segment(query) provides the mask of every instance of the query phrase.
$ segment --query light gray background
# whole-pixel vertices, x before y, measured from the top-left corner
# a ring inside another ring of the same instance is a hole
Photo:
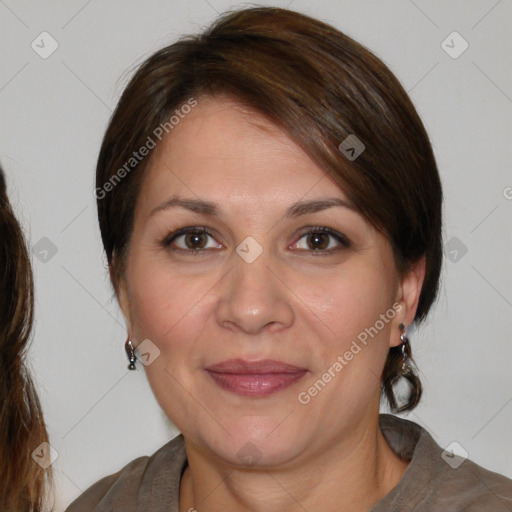
[[[7,173],[10,196],[32,246],[46,236],[58,250],[47,262],[37,250],[32,254],[36,283],[36,321],[31,358],[51,436],[51,443],[59,456],[53,465],[57,488],[57,512],[100,477],[115,471],[136,456],[151,453],[175,434],[156,404],[142,371],[128,372],[123,348],[126,332],[121,314],[112,298],[96,218],[95,199],[93,195],[95,163],[106,124],[120,94],[135,65],[182,34],[198,31],[228,7],[244,5],[222,0],[70,1],[0,0],[1,39],[0,100],[0,161]],[[440,300],[427,325],[412,334],[412,344],[425,389],[421,405],[407,417],[425,426],[443,448],[456,440],[475,462],[512,478],[512,342],[512,276],[511,267],[512,232],[511,113],[512,107],[511,0],[321,1],[287,0],[259,4],[292,8],[329,22],[370,48],[390,66],[409,92],[431,136],[445,191],[445,240],[452,251],[455,237],[468,249],[466,255],[452,253],[445,263]],[[454,60],[442,49],[441,42],[455,30],[470,44],[464,53]],[[52,55],[43,60],[30,46],[46,30],[60,45]]]

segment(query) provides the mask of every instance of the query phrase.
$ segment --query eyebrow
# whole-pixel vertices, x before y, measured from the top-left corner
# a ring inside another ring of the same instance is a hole
[[[196,213],[210,216],[223,217],[225,215],[221,207],[213,202],[197,199],[189,199],[173,196],[153,209],[148,216],[148,218],[161,211],[169,209],[173,207],[181,207]],[[341,198],[334,197],[307,201],[300,201],[293,204],[285,211],[285,218],[294,218],[311,213],[313,213],[337,206],[346,208],[354,211],[358,211],[353,203]]]

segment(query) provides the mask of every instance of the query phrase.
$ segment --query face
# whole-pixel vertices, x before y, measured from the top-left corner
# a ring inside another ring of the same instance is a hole
[[[343,191],[289,138],[262,117],[229,100],[204,97],[154,151],[137,204],[125,275],[120,288],[120,304],[136,344],[149,339],[146,373],[159,404],[189,442],[208,455],[232,464],[284,465],[298,463],[335,445],[378,415],[380,377],[389,347],[400,343],[398,324],[412,322],[419,288],[416,274],[398,278],[389,242],[353,208]]]

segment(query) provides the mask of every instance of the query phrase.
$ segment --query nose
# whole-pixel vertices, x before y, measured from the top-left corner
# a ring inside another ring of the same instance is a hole
[[[216,310],[217,320],[220,325],[233,331],[238,330],[248,334],[257,334],[264,331],[275,332],[291,326],[294,320],[294,312],[289,299],[293,294],[280,277],[276,265],[271,262],[265,251],[261,255],[253,262],[249,263],[235,253],[233,257],[233,268],[222,281],[219,299]]]

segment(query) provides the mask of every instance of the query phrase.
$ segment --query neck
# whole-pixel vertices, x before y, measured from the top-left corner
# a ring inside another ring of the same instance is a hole
[[[403,461],[392,451],[379,429],[378,417],[362,429],[358,426],[348,438],[327,441],[322,451],[285,468],[237,468],[206,456],[185,439],[188,461],[188,466],[183,475],[180,486],[180,512],[218,512],[228,510],[236,510],[242,512],[302,512],[306,510],[321,510],[325,512],[365,512],[395,487],[407,467],[408,462]]]

